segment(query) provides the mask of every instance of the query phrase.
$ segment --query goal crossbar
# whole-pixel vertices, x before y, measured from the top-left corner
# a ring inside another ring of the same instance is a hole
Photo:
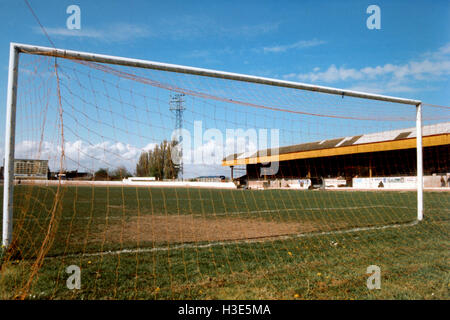
[[[63,58],[104,63],[126,66],[189,74],[194,75],[219,78],[223,79],[247,82],[259,84],[311,91],[330,94],[390,102],[413,105],[418,106],[422,101],[396,97],[367,93],[356,91],[314,85],[297,82],[248,75],[201,68],[170,64],[152,61],[128,58],[99,54],[78,51],[58,49],[46,47],[22,44],[12,43],[11,46],[14,46],[19,52]]]
[[[3,200],[3,224],[2,245],[8,248],[12,238],[13,212],[14,155],[15,139],[16,113],[18,70],[19,53],[23,53],[94,62],[149,69],[209,77],[280,87],[303,90],[335,95],[374,100],[410,105],[416,107],[417,187],[417,220],[423,220],[423,176],[422,153],[422,101],[362,92],[308,84],[297,82],[220,71],[151,61],[69,50],[15,43],[10,43],[10,56],[8,74],[8,82],[5,135],[4,191]]]

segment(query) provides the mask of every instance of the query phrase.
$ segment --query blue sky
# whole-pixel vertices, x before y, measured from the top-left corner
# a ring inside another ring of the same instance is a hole
[[[265,76],[310,82],[344,88],[363,87],[362,81],[356,76],[352,78],[351,73],[369,67],[374,68],[388,65],[405,66],[412,62],[434,61],[432,55],[438,54],[440,49],[449,51],[450,35],[450,5],[448,1],[221,1],[30,1],[32,6],[57,47],[96,52]],[[0,19],[3,31],[0,36],[0,61],[4,67],[8,64],[8,46],[10,41],[46,45],[50,45],[23,1],[2,1],[0,3]],[[424,71],[420,82],[404,80],[397,86],[387,88],[381,83],[368,85],[374,91],[414,98],[437,104],[448,104],[448,72],[441,78]],[[66,30],[66,7],[71,4],[77,4],[81,7],[82,27],[81,32]],[[369,30],[366,26],[366,8],[371,4],[377,4],[381,10],[381,30]],[[328,71],[331,75],[334,66],[342,73],[334,77],[319,74]],[[3,72],[0,84],[5,89],[7,74]]]
[[[450,105],[450,1],[274,1],[96,1],[28,1],[57,47],[158,61],[276,78],[418,99],[431,104]],[[24,2],[0,0],[0,62],[2,66],[0,76],[0,101],[6,101],[7,68],[10,42],[16,42],[51,46]],[[81,7],[81,31],[71,31],[66,28],[67,8],[71,3]],[[369,30],[366,26],[366,8],[373,3],[381,8],[381,30]],[[4,113],[0,114],[1,139],[4,131]]]

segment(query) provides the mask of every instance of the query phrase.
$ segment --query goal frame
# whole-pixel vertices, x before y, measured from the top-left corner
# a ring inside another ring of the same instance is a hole
[[[149,69],[187,74],[268,85],[323,93],[344,96],[397,103],[411,105],[416,107],[416,117],[417,191],[417,220],[421,221],[423,217],[423,177],[422,132],[422,101],[348,90],[335,88],[255,76],[172,64],[92,53],[16,43],[10,43],[10,50],[8,74],[7,99],[6,112],[4,170],[3,214],[2,247],[7,248],[11,244],[13,227],[14,166],[17,90],[19,59],[20,53],[46,56],[103,63]]]

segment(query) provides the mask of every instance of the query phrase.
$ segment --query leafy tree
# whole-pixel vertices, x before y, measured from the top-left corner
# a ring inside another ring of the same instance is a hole
[[[141,153],[138,162],[136,166],[136,176],[152,176],[159,180],[164,179],[172,179],[177,178],[179,171],[179,166],[172,161],[172,155],[177,142],[175,141],[167,142],[169,141],[165,140],[159,144],[161,145],[156,145],[153,149],[146,152]]]
[[[121,180],[132,176],[130,172],[123,166],[120,166],[110,173],[110,176],[112,180]]]
[[[101,168],[95,172],[94,175],[94,180],[109,180],[109,170],[106,168]]]
[[[136,175],[140,177],[143,177],[151,175],[150,174],[148,170],[149,170],[149,153],[144,151],[145,152],[142,152],[139,158],[138,162],[136,166]]]

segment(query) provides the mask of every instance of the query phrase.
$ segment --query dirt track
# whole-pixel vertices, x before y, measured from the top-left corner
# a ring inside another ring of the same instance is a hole
[[[191,216],[178,216],[146,215],[139,217],[134,217],[130,220],[117,222],[109,225],[107,229],[95,235],[95,240],[118,243],[125,242],[134,242],[141,241],[178,243],[211,241],[219,241],[249,239],[268,237],[315,231],[316,227],[306,224],[264,221],[259,219],[226,218],[214,219],[208,219]]]

